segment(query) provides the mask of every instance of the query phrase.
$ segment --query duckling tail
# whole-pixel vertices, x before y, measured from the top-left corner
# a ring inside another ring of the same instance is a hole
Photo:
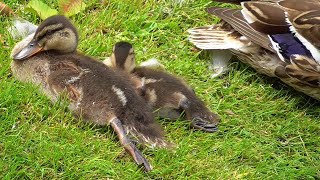
[[[151,114],[150,113],[151,118],[149,117],[149,113],[139,113],[143,116],[133,116],[134,121],[124,122],[124,126],[128,134],[142,144],[149,147],[154,148],[156,147],[161,148],[167,148],[171,149],[174,145],[171,143],[165,140],[164,133],[161,127],[158,123],[154,121]]]

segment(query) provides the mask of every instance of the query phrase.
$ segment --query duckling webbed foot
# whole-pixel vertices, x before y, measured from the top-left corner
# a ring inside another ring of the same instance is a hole
[[[192,118],[191,125],[191,126],[197,129],[198,129],[208,132],[214,132],[218,131],[218,129],[217,125],[206,121],[198,117],[193,119]]]
[[[196,108],[194,108],[199,106],[199,102],[198,104],[195,104],[191,102],[187,98],[183,99],[179,102],[179,106],[186,114],[187,119],[191,119],[191,126],[197,129],[202,130],[208,132],[214,132],[218,131],[217,122],[214,122],[219,120],[219,118],[217,115],[213,114],[210,112],[205,112],[207,111],[202,112],[202,110],[199,110],[199,109],[195,111]],[[201,108],[203,109],[207,108],[205,107]]]
[[[122,123],[121,122],[118,118],[115,118],[110,121],[110,124],[113,128],[117,134],[121,144],[123,145],[126,150],[133,158],[138,165],[143,165],[146,171],[151,171],[152,169],[152,167],[142,154],[137,148],[133,142],[127,135]]]

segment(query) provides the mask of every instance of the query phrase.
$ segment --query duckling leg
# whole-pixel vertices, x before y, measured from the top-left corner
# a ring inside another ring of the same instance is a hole
[[[149,163],[143,156],[143,155],[137,148],[133,143],[129,137],[128,137],[124,128],[121,122],[118,118],[113,118],[110,122],[111,125],[117,134],[120,141],[120,142],[124,147],[130,154],[134,159],[137,164],[139,165],[143,164],[143,165],[147,172],[152,170],[152,166]]]

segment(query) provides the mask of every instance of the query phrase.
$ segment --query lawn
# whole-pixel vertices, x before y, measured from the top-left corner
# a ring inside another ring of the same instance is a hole
[[[206,179],[320,179],[320,103],[296,91],[277,80],[258,74],[251,68],[235,59],[230,66],[231,71],[219,78],[210,78],[211,72],[208,68],[211,60],[209,54],[195,49],[187,40],[187,29],[216,22],[216,19],[205,12],[205,7],[217,5],[209,0],[186,0],[181,4],[177,4],[178,0],[155,1],[129,0],[97,0],[89,2],[85,11],[70,18],[79,29],[80,41],[78,49],[86,54],[102,60],[111,53],[113,44],[121,40],[129,41],[134,44],[138,63],[153,57],[159,59],[165,66],[167,71],[183,78],[193,87],[196,93],[210,108],[222,117],[218,133],[207,133],[190,129],[188,122],[180,121],[158,120],[167,132],[166,137],[178,146],[173,150],[143,148],[143,152],[154,168],[151,172],[145,173],[122,148],[111,128],[105,127],[95,127],[75,119],[67,109],[66,103],[51,104],[48,98],[38,92],[36,87],[18,82],[12,76],[10,69],[10,52],[16,41],[9,36],[6,28],[9,24],[7,18],[1,16],[0,38],[0,179],[136,179]],[[3,1],[11,6],[19,15],[37,24],[41,21],[37,16],[24,12],[22,7],[28,2],[15,0]]]

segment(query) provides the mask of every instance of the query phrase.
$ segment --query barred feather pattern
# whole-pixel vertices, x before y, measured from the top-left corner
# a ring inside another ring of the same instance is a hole
[[[239,14],[239,10],[224,8],[213,7],[208,9],[209,13],[222,18],[222,21],[216,25],[194,28],[189,31],[189,41],[199,48],[202,49],[228,49],[241,61],[249,65],[259,72],[271,77],[276,77],[295,89],[308,95],[320,101],[320,65],[314,58],[296,54],[290,55],[286,61],[282,61],[277,54],[275,48],[269,45],[272,43],[265,37],[267,34],[259,32],[252,28],[250,28],[248,23],[243,16]],[[294,2],[303,3],[302,1],[292,0],[283,0],[280,2],[287,2],[287,7],[295,7]],[[320,1],[316,0],[312,0],[308,4],[320,5]],[[311,22],[318,22],[316,18],[312,19],[307,19]],[[224,2],[237,2],[239,1],[225,0]],[[300,6],[297,8],[309,8],[309,6]],[[320,14],[317,10],[313,15]],[[305,26],[313,24],[311,23],[306,23]],[[312,33],[316,36],[319,34]]]
[[[294,88],[294,89],[318,100],[320,100],[320,83],[319,85],[320,79],[320,69],[319,65],[313,66],[309,64],[306,68],[300,68],[298,64],[294,63],[290,64],[286,64],[282,61],[275,55],[271,53],[265,52],[259,55],[257,54],[250,54],[244,53],[239,51],[231,50],[233,54],[237,56],[239,60],[246,64],[247,64],[254,68],[258,72],[262,74],[266,75],[270,77],[277,77],[286,84]],[[306,57],[300,57],[303,59]]]

